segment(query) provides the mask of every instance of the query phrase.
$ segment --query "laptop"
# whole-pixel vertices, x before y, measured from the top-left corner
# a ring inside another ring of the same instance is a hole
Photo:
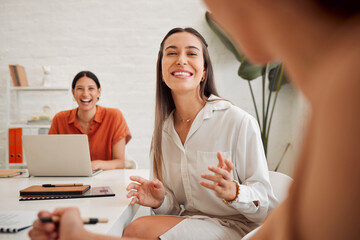
[[[83,176],[92,176],[100,172],[100,171],[93,172],[91,168],[91,160],[87,135],[79,134],[64,134],[60,135],[22,135],[24,154],[28,167],[29,175],[34,176],[70,176],[74,177]]]

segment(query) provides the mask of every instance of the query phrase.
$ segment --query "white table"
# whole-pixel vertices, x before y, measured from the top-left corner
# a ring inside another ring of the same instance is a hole
[[[5,179],[0,179],[0,210],[13,210],[34,211],[45,210],[52,211],[57,207],[65,207],[74,206],[79,208],[82,217],[101,217],[108,218],[109,222],[105,224],[85,225],[86,229],[98,233],[117,236],[121,236],[125,226],[130,223],[139,206],[129,206],[130,200],[126,198],[126,187],[130,182],[129,177],[132,175],[138,175],[148,179],[149,177],[149,169],[137,170],[108,170],[92,177],[17,177]],[[47,183],[51,184],[70,183],[79,183],[88,184],[93,187],[102,186],[110,186],[112,190],[116,195],[113,197],[83,198],[73,199],[39,200],[35,201],[19,201],[19,191],[32,185],[40,185]],[[0,239],[29,239],[28,234],[29,229],[13,234],[0,233]]]

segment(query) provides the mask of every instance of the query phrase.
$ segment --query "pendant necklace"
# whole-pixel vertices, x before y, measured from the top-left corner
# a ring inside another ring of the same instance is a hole
[[[183,119],[180,115],[179,112],[177,115],[179,116],[179,120],[184,123],[189,123],[192,119],[191,118],[187,119]]]

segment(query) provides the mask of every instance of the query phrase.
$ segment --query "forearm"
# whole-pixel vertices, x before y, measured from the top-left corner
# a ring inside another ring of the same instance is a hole
[[[98,160],[101,161],[101,169],[105,170],[118,169],[123,169],[125,166],[125,160],[121,159],[114,159],[110,160]]]

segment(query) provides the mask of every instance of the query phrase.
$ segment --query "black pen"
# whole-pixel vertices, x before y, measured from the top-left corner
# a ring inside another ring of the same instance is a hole
[[[43,184],[42,187],[68,187],[79,186],[83,186],[83,184],[81,183],[74,183],[70,184]]]
[[[82,221],[85,224],[90,224],[103,223],[107,223],[108,221],[108,219],[106,218],[83,218]],[[49,222],[58,223],[60,221],[60,217],[56,216],[51,217],[39,218],[39,220],[43,223],[51,223]]]

